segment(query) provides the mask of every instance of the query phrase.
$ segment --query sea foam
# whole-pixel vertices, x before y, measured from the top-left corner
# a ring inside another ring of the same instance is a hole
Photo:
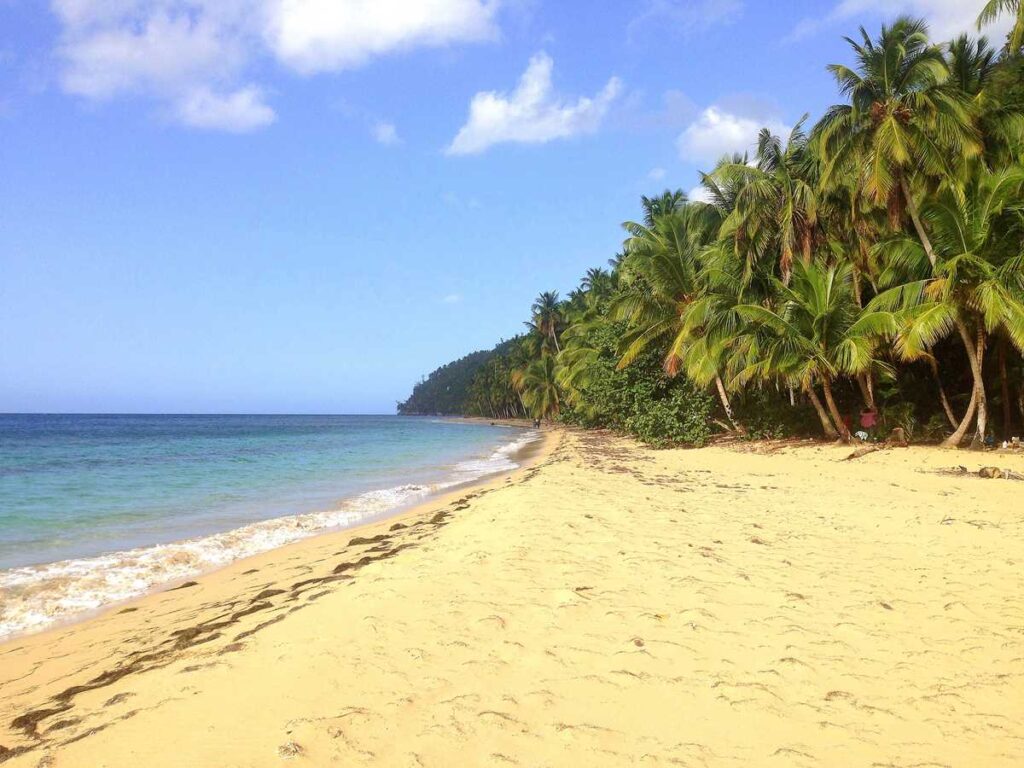
[[[458,462],[441,482],[430,484],[408,484],[365,492],[342,502],[335,509],[268,519],[216,534],[96,556],[0,571],[0,639],[37,631],[84,616],[110,606],[251,556],[327,531],[353,527],[420,502],[437,493],[495,474],[517,469],[516,455],[539,435],[530,430],[485,457]]]

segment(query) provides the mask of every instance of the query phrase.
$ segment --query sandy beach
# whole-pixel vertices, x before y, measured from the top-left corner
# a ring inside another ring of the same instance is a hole
[[[1024,473],[1024,457],[915,448],[887,450],[846,462],[850,449],[821,444],[654,451],[608,434],[556,430],[530,467],[366,528],[309,539],[245,561],[81,623],[0,645],[0,763],[32,767],[360,765],[1013,766],[1024,764],[1024,485],[1015,480],[984,480],[972,473],[989,464]]]

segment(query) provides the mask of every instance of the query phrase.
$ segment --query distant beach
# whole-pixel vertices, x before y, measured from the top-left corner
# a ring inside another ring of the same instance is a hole
[[[609,433],[551,429],[521,469],[358,529],[309,538],[244,560],[69,628],[58,628],[0,645],[0,759],[12,766],[279,766],[285,759],[308,765],[672,765],[731,766],[914,765],[1019,766],[1024,760],[1024,662],[1021,652],[1024,534],[1019,508],[1020,481],[979,478],[981,459],[1024,475],[1021,455],[956,453],[929,448],[887,449],[847,462],[851,449],[817,443],[742,443],[696,450],[651,450]]]

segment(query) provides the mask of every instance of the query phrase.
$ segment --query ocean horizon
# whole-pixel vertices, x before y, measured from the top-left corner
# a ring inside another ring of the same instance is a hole
[[[0,414],[0,638],[40,630],[236,561],[318,533],[351,527],[390,515],[432,495],[516,467],[515,454],[536,436],[534,432],[509,427],[420,416],[277,414]]]

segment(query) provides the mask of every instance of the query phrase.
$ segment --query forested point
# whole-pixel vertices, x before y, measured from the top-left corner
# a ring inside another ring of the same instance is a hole
[[[754,154],[725,157],[701,175],[700,199],[689,199],[680,189],[641,199],[641,218],[623,223],[626,239],[606,267],[591,268],[566,298],[547,290],[534,301],[524,335],[440,368],[417,387],[398,412],[541,418],[624,431],[655,445],[702,444],[715,432],[755,438],[812,435],[843,441],[881,439],[896,427],[916,441],[980,447],[1021,436],[1024,419],[1024,14],[1020,0],[991,0],[980,9],[979,31],[1002,14],[1013,14],[1016,23],[998,48],[981,35],[933,42],[923,21],[902,16],[873,35],[863,28],[850,39],[854,66],[830,64],[839,98],[813,126],[806,115],[786,137],[762,129]]]

